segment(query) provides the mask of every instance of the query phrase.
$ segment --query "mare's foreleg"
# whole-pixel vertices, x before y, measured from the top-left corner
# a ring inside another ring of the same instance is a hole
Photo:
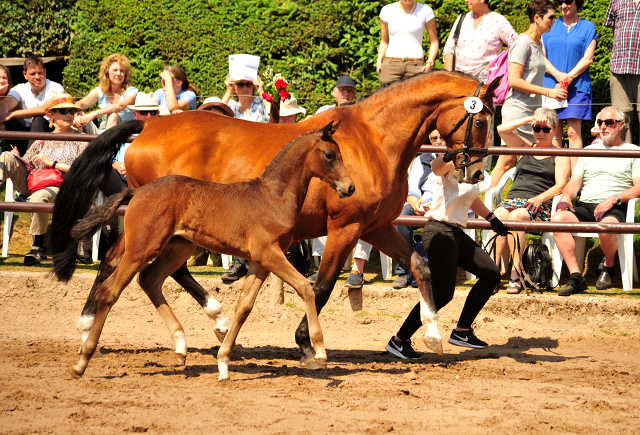
[[[235,308],[235,312],[231,326],[218,352],[217,359],[218,359],[219,381],[229,380],[229,364],[231,353],[235,345],[238,334],[242,326],[253,308],[258,293],[264,280],[269,274],[268,270],[254,262],[250,262],[248,272],[243,285],[240,296]]]
[[[105,258],[102,262],[100,268],[81,314],[78,319],[76,327],[81,336],[81,342],[84,343],[93,324],[98,307],[99,289],[104,281],[112,274],[120,263],[124,252],[124,237],[119,237],[115,244],[109,250]]]
[[[313,287],[315,294],[315,303],[318,315],[326,304],[334,287],[343,266],[356,244],[360,234],[360,226],[358,223],[335,230],[329,230],[327,239],[316,281]],[[315,356],[315,352],[312,346],[309,331],[309,327],[307,315],[305,315],[297,328],[295,335],[295,341],[301,349],[303,353],[301,363]]]
[[[187,291],[201,306],[206,314],[215,321],[214,332],[219,341],[222,343],[229,329],[231,323],[224,310],[222,304],[209,294],[191,275],[185,262],[171,275],[173,279]]]
[[[362,236],[361,238],[376,247],[382,252],[404,265],[410,265],[410,269],[415,278],[419,288],[420,294],[421,319],[423,324],[426,328],[426,332],[423,338],[425,345],[439,355],[443,355],[443,350],[442,343],[437,324],[438,316],[431,283],[431,273],[429,267],[419,254],[412,249],[398,232],[393,225],[390,224],[374,232]]]
[[[167,277],[176,271],[193,253],[196,248],[195,244],[180,237],[172,237],[165,246],[160,255],[146,268],[139,274],[139,284],[145,292],[154,305],[158,313],[167,327],[174,342],[176,355],[180,364],[185,366],[186,362],[187,349],[184,329],[169,306],[162,292],[162,286]]]
[[[111,307],[115,304],[123,290],[126,288],[140,268],[146,263],[137,258],[134,262],[130,257],[125,254],[120,264],[116,269],[100,286],[97,292],[97,307],[95,319],[92,325],[89,333],[80,351],[80,358],[77,364],[72,367],[72,374],[78,377],[83,375],[89,362],[95,351],[105,322]]]

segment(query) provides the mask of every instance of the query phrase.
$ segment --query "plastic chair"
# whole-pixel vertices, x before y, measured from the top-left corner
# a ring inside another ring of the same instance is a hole
[[[618,253],[620,264],[624,292],[633,290],[633,283],[638,281],[638,274],[633,245],[633,234],[619,234],[619,244]],[[580,271],[584,268],[586,238],[591,237],[598,237],[598,233],[572,233],[576,244],[576,256]],[[557,277],[559,277],[562,267],[563,259],[559,251],[551,234],[549,234],[549,244],[545,243],[549,248],[553,261],[554,276],[553,281],[554,286],[558,285]],[[629,200],[626,218],[626,223],[634,223],[635,208],[638,198]],[[552,214],[556,212],[557,203],[559,202],[559,195],[554,200],[552,210]]]
[[[10,240],[10,231],[14,213],[12,212],[4,212],[4,219],[3,241],[2,250],[2,257],[8,257],[8,248]],[[11,179],[6,179],[6,187],[5,202],[15,202],[15,190]],[[101,230],[100,228],[93,237],[93,242],[92,259],[94,262],[98,261],[98,249]],[[99,192],[95,202],[98,206],[104,203],[104,195],[100,192]]]

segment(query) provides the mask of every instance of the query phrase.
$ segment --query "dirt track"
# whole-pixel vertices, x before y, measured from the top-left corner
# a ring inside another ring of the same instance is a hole
[[[189,353],[186,368],[176,367],[169,335],[149,301],[135,283],[125,292],[108,319],[100,345],[102,356],[93,358],[83,379],[72,379],[68,368],[76,362],[79,339],[74,327],[93,277],[79,274],[67,287],[49,280],[39,273],[0,273],[0,425],[2,433],[108,434],[125,432],[170,433],[428,433],[637,433],[640,421],[640,300],[616,299],[498,294],[478,317],[477,334],[492,345],[484,350],[467,350],[445,343],[445,358],[427,352],[421,341],[416,339],[416,349],[424,354],[421,362],[403,363],[385,353],[383,348],[417,298],[416,291],[397,291],[381,286],[365,286],[364,312],[352,313],[345,293],[338,287],[321,317],[329,358],[328,370],[314,371],[298,368],[299,353],[292,336],[302,315],[302,302],[290,292],[286,294],[287,305],[272,306],[264,291],[240,335],[231,365],[231,383],[217,383],[216,342],[211,323],[195,302],[171,283],[164,292],[186,330]],[[459,292],[453,302],[440,312],[440,333],[447,338],[467,294]],[[225,307],[232,308],[239,290],[239,283],[230,288],[214,280],[204,281],[205,287],[218,294]]]

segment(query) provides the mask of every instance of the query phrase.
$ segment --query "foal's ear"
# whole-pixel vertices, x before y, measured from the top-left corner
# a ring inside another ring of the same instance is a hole
[[[488,88],[486,94],[487,95],[491,97],[496,97],[495,93],[494,92],[496,88],[500,85],[502,80],[506,80],[506,76],[502,75],[495,77],[493,81],[492,82],[488,84]]]
[[[338,128],[341,123],[341,121],[337,122],[335,125],[333,120],[323,128],[323,139],[331,139],[333,135]]]

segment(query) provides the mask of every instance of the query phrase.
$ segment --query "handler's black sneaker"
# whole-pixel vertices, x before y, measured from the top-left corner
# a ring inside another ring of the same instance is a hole
[[[402,359],[421,359],[421,355],[414,351],[411,344],[411,340],[403,341],[396,341],[392,338],[391,338],[385,348],[388,352]]]
[[[448,342],[454,345],[465,347],[480,349],[488,347],[488,345],[486,342],[482,341],[475,336],[472,329],[465,331],[457,331],[454,329],[451,334]]]

